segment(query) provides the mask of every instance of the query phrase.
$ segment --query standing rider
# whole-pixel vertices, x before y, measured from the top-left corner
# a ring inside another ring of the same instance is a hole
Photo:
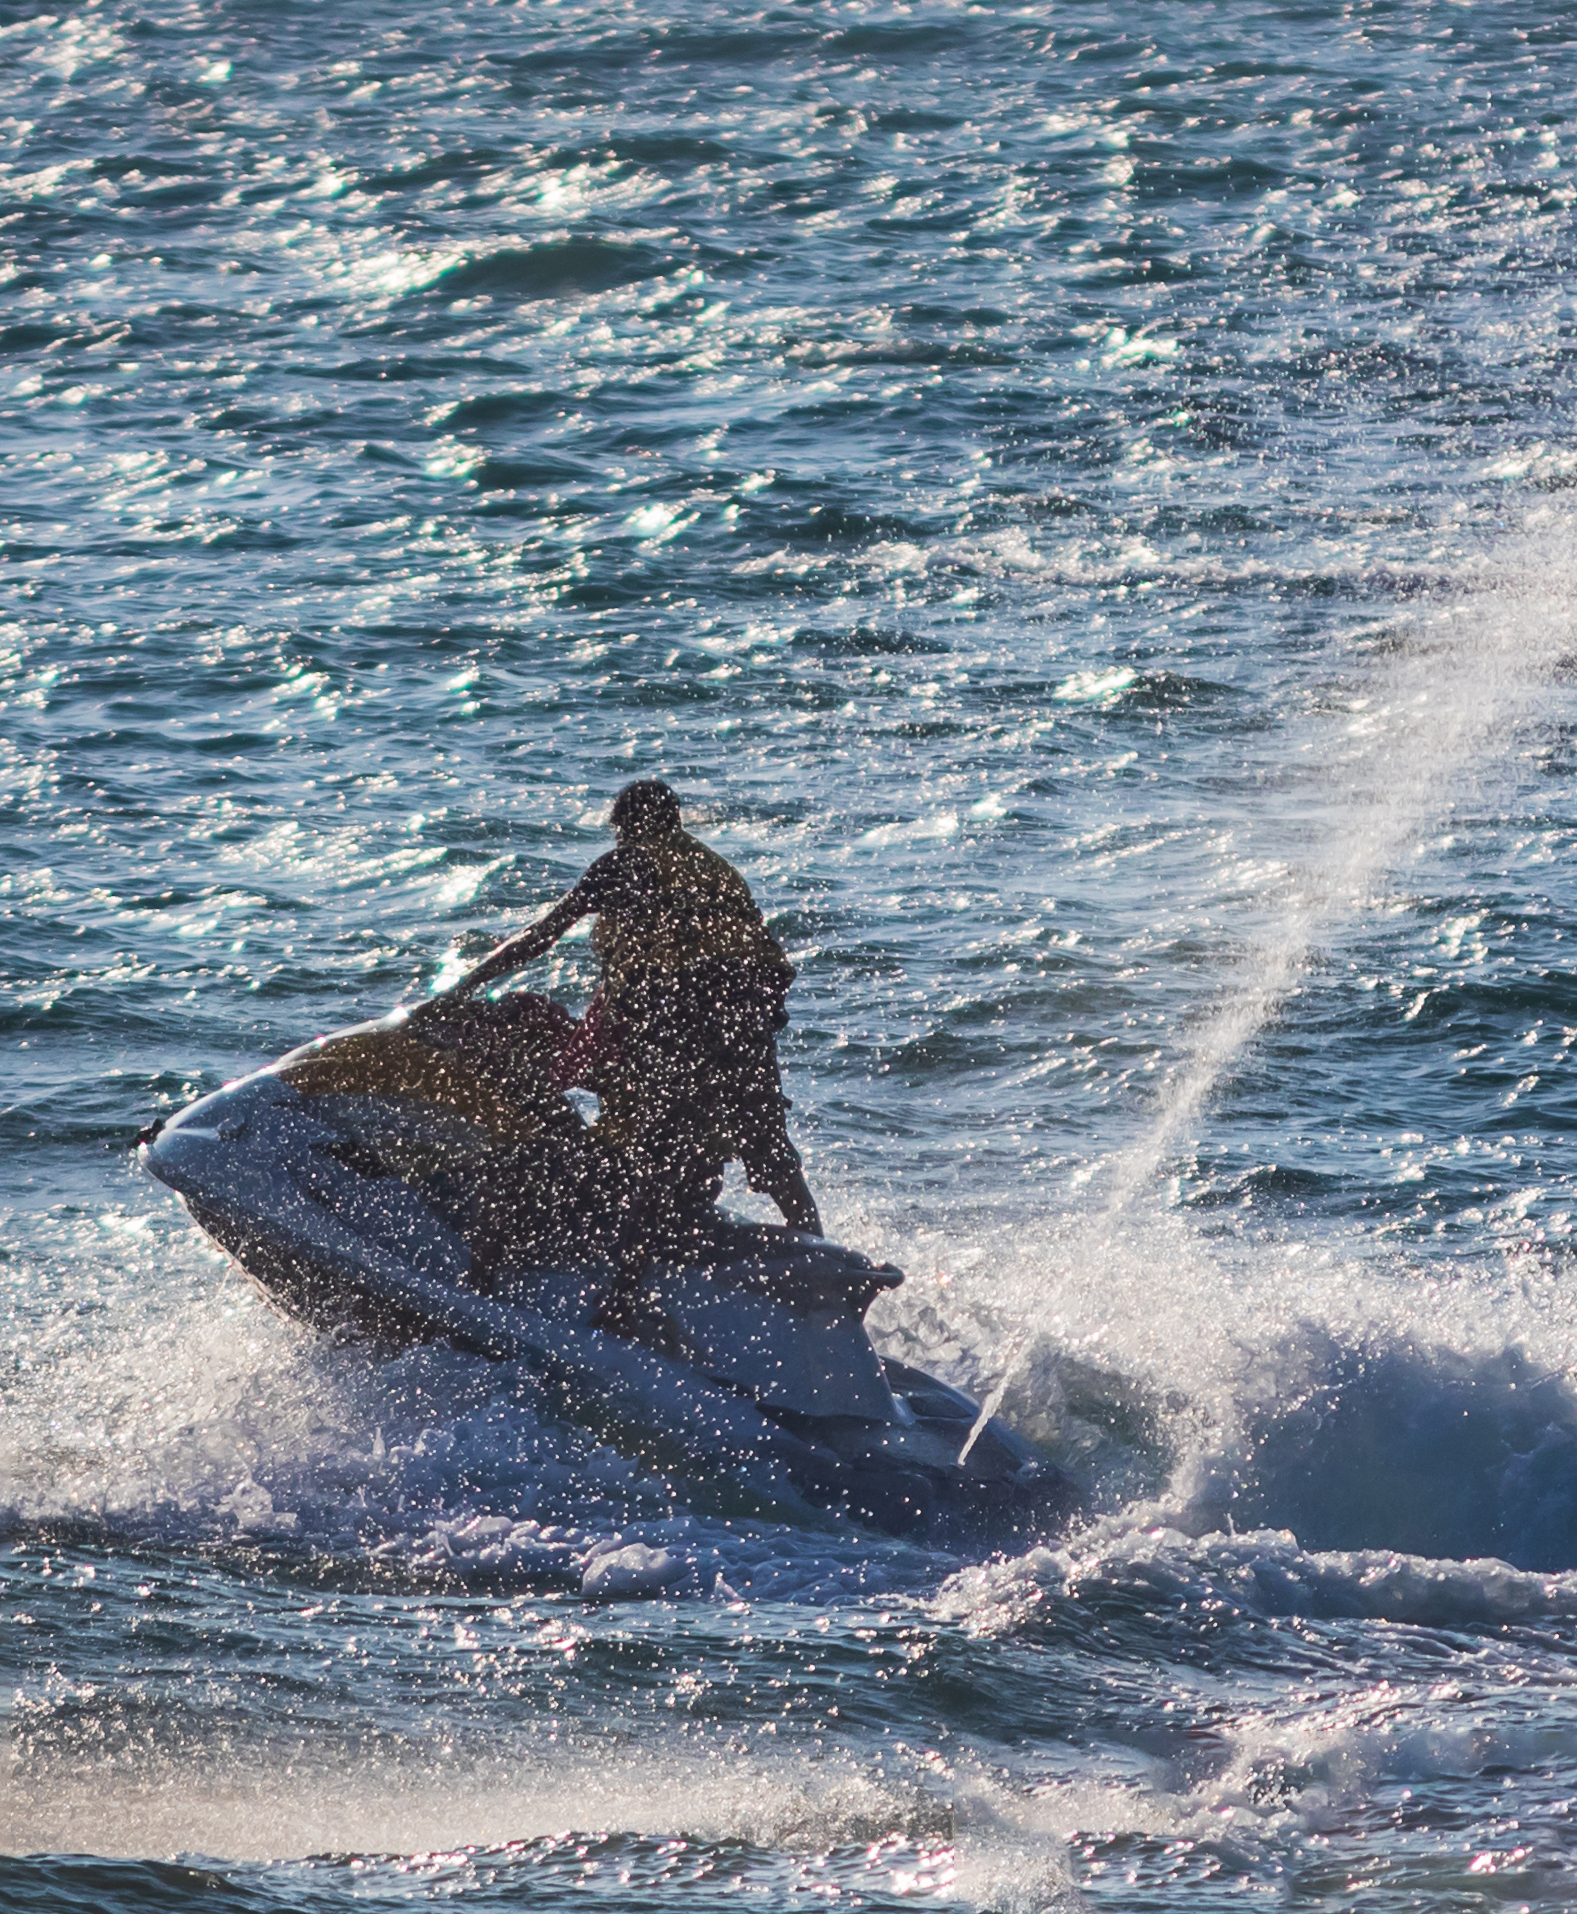
[[[679,801],[666,783],[646,779],[621,790],[610,812],[617,841],[546,916],[501,944],[459,982],[457,990],[472,991],[546,953],[580,918],[596,913],[593,943],[603,974],[594,1018],[613,1056],[596,1083],[603,1109],[596,1128],[620,1148],[632,1185],[620,1240],[620,1262],[631,1276],[644,1269],[659,1221],[710,1189],[720,1164],[741,1157],[752,1189],[772,1197],[790,1228],[820,1236],[819,1214],[788,1132],[774,1036],[787,1022],[783,1001],[794,973],[739,873],[722,857],[683,829]]]

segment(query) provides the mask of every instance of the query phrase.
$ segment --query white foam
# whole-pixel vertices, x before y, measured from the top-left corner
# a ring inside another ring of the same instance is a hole
[[[847,1755],[816,1758],[792,1751],[728,1749],[702,1753],[658,1725],[632,1743],[617,1733],[577,1735],[545,1726],[486,1746],[411,1747],[346,1763],[342,1752],[289,1745],[161,1759],[140,1748],[123,1763],[99,1760],[87,1776],[42,1762],[13,1777],[0,1803],[0,1852],[92,1852],[104,1856],[197,1853],[237,1860],[266,1860],[326,1853],[416,1854],[522,1841],[569,1830],[664,1834],[812,1854],[842,1845],[951,1832],[951,1814],[934,1791]]]
[[[1206,1233],[1181,1209],[927,1233],[923,1240],[869,1212],[851,1226],[875,1253],[911,1258],[910,1283],[876,1303],[871,1318],[882,1346],[983,1397],[999,1391],[1003,1414],[1089,1484],[1096,1514],[1155,1508],[1166,1526],[1197,1535],[1238,1527],[1293,1529],[1307,1548],[1393,1549],[1409,1555],[1509,1559],[1535,1570],[1577,1568],[1577,1299],[1555,1269],[1513,1250],[1455,1266],[1452,1282],[1398,1250],[1379,1254],[1361,1237],[1238,1240]]]
[[[1454,1561],[1376,1550],[1314,1552],[1303,1549],[1289,1530],[1263,1530],[1246,1534],[1193,1537],[1166,1523],[1164,1510],[1153,1508],[1106,1519],[1069,1544],[964,1569],[947,1580],[931,1606],[934,1613],[981,1635],[1006,1634],[1023,1625],[1052,1597],[1094,1603],[1125,1592],[1143,1591],[1170,1607],[1208,1602],[1245,1614],[1365,1618],[1429,1627],[1476,1627],[1577,1614],[1577,1572],[1542,1575],[1516,1570],[1497,1558]]]
[[[688,1578],[692,1567],[686,1559],[667,1549],[654,1549],[639,1542],[595,1550],[588,1556],[582,1571],[581,1590],[589,1598],[623,1598],[658,1593]]]

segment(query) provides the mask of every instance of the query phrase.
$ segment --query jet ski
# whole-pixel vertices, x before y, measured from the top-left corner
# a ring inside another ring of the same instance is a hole
[[[550,1410],[664,1472],[710,1476],[725,1505],[806,1520],[848,1520],[939,1546],[1021,1548],[1063,1530],[1081,1500],[1074,1481],[964,1393],[875,1349],[863,1320],[873,1299],[903,1282],[901,1271],[819,1238],[732,1217],[708,1200],[656,1245],[636,1314],[609,1314],[616,1288],[617,1172],[556,1074],[575,1024],[561,1007],[523,991],[495,998],[441,999],[322,1037],[201,1099],[139,1137],[139,1158],[280,1310],[321,1330],[361,1335],[386,1348],[433,1340],[524,1366],[547,1395]]]

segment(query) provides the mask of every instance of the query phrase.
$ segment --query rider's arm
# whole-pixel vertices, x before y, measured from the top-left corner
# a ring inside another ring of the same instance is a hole
[[[584,887],[578,884],[546,916],[500,944],[460,979],[449,994],[457,996],[471,993],[497,978],[517,970],[546,952],[577,922],[597,907],[584,893]]]

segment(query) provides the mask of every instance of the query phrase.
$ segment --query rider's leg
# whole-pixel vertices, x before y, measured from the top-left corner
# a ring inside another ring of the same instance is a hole
[[[790,1229],[818,1237],[824,1234],[819,1211],[805,1177],[800,1157],[786,1129],[789,1101],[783,1094],[774,1038],[758,1026],[752,1042],[741,1044],[733,1076],[734,1117],[749,1187],[772,1198]]]

